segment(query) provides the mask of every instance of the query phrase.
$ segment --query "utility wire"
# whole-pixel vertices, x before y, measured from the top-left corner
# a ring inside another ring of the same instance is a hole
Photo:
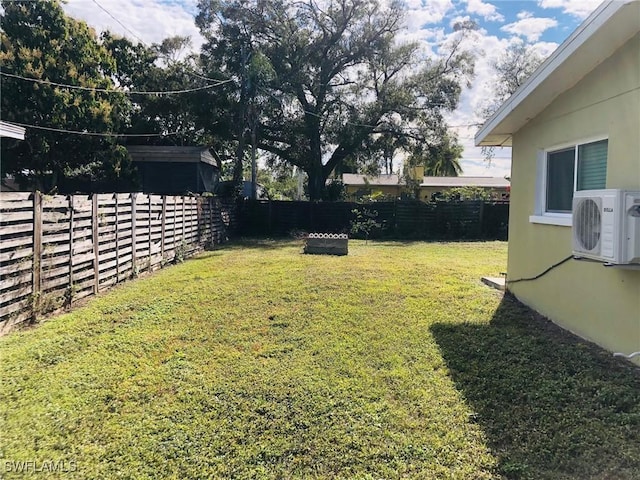
[[[130,29],[112,14],[95,0],[92,0],[94,4],[95,4],[115,21],[128,32],[132,35],[140,42],[143,44],[145,44],[144,40],[143,40],[134,32]]]
[[[550,271],[570,260],[573,259],[573,255],[571,255],[551,266],[539,274],[533,277],[521,278],[514,280],[506,280],[506,284],[511,284],[520,282],[531,281],[536,280],[548,273]]]
[[[95,4],[115,21],[123,28],[139,41],[143,45],[148,46],[148,44],[138,35],[134,31],[129,28],[117,18],[109,11],[95,0],[92,0]],[[219,82],[219,80],[204,76],[188,69],[185,69],[185,72],[192,75],[204,80],[210,81]]]
[[[9,123],[23,127],[36,129],[55,132],[73,134],[88,136],[111,137],[122,137],[126,138],[135,137],[162,137],[174,135],[181,133],[180,131],[177,131],[165,133],[131,134],[105,133],[94,132],[78,131],[57,128],[26,124],[13,121]]]
[[[127,95],[131,95],[135,94],[140,95],[146,95],[161,96],[187,93],[204,90],[216,87],[231,81],[231,80],[220,81],[216,84],[180,90],[160,91],[146,91],[122,90],[108,89],[93,87],[86,87],[82,86],[65,84],[46,80],[31,78],[4,72],[0,72],[0,75],[18,79],[35,83],[45,84],[59,87],[87,91],[109,93],[118,93]]]

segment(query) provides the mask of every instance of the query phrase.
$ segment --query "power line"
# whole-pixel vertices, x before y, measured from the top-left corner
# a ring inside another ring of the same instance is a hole
[[[162,137],[174,135],[181,133],[180,131],[169,132],[164,134],[160,133],[136,134],[101,133],[97,132],[76,131],[58,128],[27,124],[11,121],[12,124],[23,127],[68,134],[74,134],[86,136],[113,137],[131,138],[136,137]]]
[[[118,93],[128,95],[146,95],[159,96],[179,94],[189,93],[213,88],[232,81],[231,79],[217,82],[216,84],[180,90],[160,91],[146,91],[124,90],[107,89],[94,87],[87,87],[54,82],[47,80],[31,78],[4,72],[0,72],[0,75],[18,79],[35,83],[45,84],[64,88],[95,92],[112,93]]]
[[[145,42],[134,32],[125,25],[105,8],[101,5],[95,0],[92,0],[96,5],[108,15],[128,32],[132,35],[139,41],[143,44],[145,44]]]
[[[143,45],[148,46],[148,44],[138,35],[134,31],[129,28],[123,23],[104,7],[97,2],[96,0],[92,0],[95,4],[128,32],[134,37]],[[219,80],[204,76],[194,71],[189,70],[188,68],[185,68],[185,72],[192,75],[204,80],[218,82]]]

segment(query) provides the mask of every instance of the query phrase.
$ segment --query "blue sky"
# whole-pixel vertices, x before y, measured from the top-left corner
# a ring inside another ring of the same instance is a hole
[[[416,40],[424,43],[426,49],[433,51],[451,35],[453,23],[462,20],[474,20],[480,28],[466,46],[476,57],[475,77],[471,88],[463,90],[459,108],[446,118],[465,149],[462,158],[463,175],[500,176],[510,175],[510,149],[499,150],[490,165],[485,162],[479,148],[474,147],[473,138],[478,128],[475,124],[482,121],[478,113],[486,99],[490,98],[495,80],[491,66],[504,52],[509,45],[515,42],[524,42],[534,45],[541,54],[548,55],[566,39],[599,4],[600,0],[405,0],[408,11],[406,25],[401,37],[407,40]],[[194,16],[197,12],[197,0],[67,0],[63,7],[69,15],[84,20],[99,31],[107,29],[131,38],[131,32],[149,44],[174,35],[189,35],[196,49],[203,41],[194,24]],[[123,28],[113,17],[128,28]]]
[[[487,34],[502,37],[509,34],[511,24],[517,30],[518,24],[523,31],[527,31],[525,24],[527,19],[534,19],[530,27],[537,23],[542,30],[539,39],[533,40],[560,43],[580,24],[582,18],[566,12],[564,8],[559,6],[552,8],[543,8],[539,2],[528,0],[518,1],[497,1],[484,3],[495,5],[496,9],[496,20],[488,20],[477,14],[473,16],[482,28],[486,29]],[[548,20],[548,28],[543,20]],[[530,33],[535,35],[535,27]]]

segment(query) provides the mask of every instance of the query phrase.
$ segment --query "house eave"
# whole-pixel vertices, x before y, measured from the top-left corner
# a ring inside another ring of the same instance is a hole
[[[475,136],[475,145],[480,146],[511,146],[511,136],[545,109],[557,97],[574,86],[584,77],[640,31],[640,0],[610,0],[601,4],[578,28],[532,75],[483,125]]]
[[[7,137],[22,140],[24,140],[25,136],[25,129],[26,128],[2,121],[0,121],[0,137]]]

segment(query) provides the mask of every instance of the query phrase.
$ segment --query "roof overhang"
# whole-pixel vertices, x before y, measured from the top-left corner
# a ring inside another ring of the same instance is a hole
[[[531,76],[483,125],[475,136],[475,145],[480,146],[511,146],[512,135],[545,109],[561,94],[571,88],[636,34],[640,31],[640,0],[609,0],[602,3],[578,28]]]
[[[208,148],[204,147],[157,146],[126,146],[133,162],[149,162],[172,163],[205,163],[220,168],[220,162],[211,153]]]
[[[2,121],[0,121],[0,137],[6,137],[13,138],[21,140],[24,140],[25,136],[25,128]]]

